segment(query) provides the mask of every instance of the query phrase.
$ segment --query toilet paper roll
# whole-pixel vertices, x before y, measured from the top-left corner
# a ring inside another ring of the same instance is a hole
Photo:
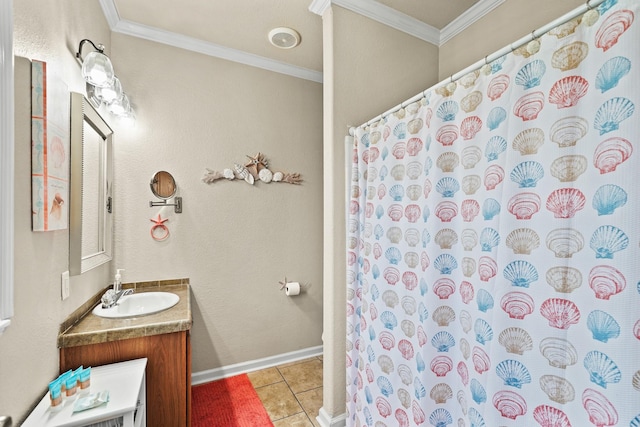
[[[300,291],[300,286],[299,282],[287,282],[286,286],[285,287],[285,292],[287,296],[294,296],[299,295]]]

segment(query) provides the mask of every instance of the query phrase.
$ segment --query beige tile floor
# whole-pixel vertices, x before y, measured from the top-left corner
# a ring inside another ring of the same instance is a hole
[[[270,417],[275,427],[320,427],[316,419],[319,410],[322,406],[322,357],[318,356],[249,373],[248,376]]]

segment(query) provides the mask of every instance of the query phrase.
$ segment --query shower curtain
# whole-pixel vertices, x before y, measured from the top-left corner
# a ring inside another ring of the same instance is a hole
[[[584,15],[554,29],[538,39],[541,48],[518,49],[451,83],[425,91],[423,98],[356,131],[350,177],[347,228],[347,422],[349,426],[465,426],[480,427],[519,426],[536,427],[640,426],[640,112],[634,110],[640,99],[640,29],[638,0],[605,1],[597,9],[600,15],[595,24]]]

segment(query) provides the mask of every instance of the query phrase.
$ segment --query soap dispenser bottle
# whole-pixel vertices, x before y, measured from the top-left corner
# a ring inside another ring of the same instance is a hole
[[[121,276],[121,272],[125,270],[123,269],[117,269],[116,272],[114,279],[113,290],[117,293],[121,291],[122,285]]]

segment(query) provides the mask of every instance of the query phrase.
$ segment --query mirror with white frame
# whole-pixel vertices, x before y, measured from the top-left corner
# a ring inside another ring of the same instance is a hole
[[[112,141],[113,131],[90,103],[81,93],[71,93],[71,165],[70,188],[70,219],[69,268],[70,275],[78,275],[112,260],[112,182],[113,178],[112,151]]]

